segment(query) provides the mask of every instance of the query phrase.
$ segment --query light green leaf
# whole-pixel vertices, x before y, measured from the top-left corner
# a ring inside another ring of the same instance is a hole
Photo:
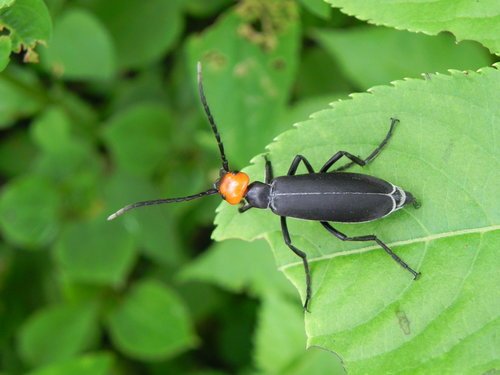
[[[145,2],[138,0],[129,1],[115,0],[94,2],[93,10],[107,27],[113,37],[117,49],[118,65],[120,69],[141,68],[159,60],[174,44],[182,30],[183,22],[181,15],[181,2],[177,0],[149,0]]]
[[[306,338],[303,326],[302,307],[297,303],[286,300],[281,296],[270,292],[263,301],[259,316],[255,339],[255,361],[257,366],[263,373],[268,374],[320,375],[327,374],[331,375],[344,373],[339,360],[333,353],[315,348],[310,348],[305,352]]]
[[[406,208],[382,220],[357,225],[333,224],[337,229],[352,236],[374,233],[407,262],[423,274],[416,282],[376,245],[357,242],[342,242],[333,237],[317,223],[289,219],[292,243],[307,252],[312,268],[313,296],[309,314],[305,314],[308,345],[317,345],[339,353],[349,371],[356,373],[480,373],[498,366],[498,354],[490,349],[498,346],[498,315],[500,310],[498,261],[495,255],[499,242],[500,198],[497,192],[499,181],[500,100],[497,93],[500,82],[500,72],[494,68],[486,68],[479,72],[453,72],[447,75],[432,75],[426,80],[397,81],[392,87],[375,87],[370,94],[355,94],[352,99],[335,103],[332,108],[314,114],[311,119],[284,133],[269,148],[276,176],[284,174],[295,154],[305,155],[317,170],[337,150],[346,150],[357,155],[368,156],[388,131],[389,117],[397,117],[401,121],[387,147],[375,161],[363,169],[357,167],[352,170],[378,176],[411,191],[423,203],[420,209]],[[274,251],[278,264],[304,297],[304,273],[301,262],[284,244],[277,217],[266,211],[254,209],[240,216],[235,208],[222,203],[216,221],[218,226],[214,234],[215,239],[266,237]],[[263,178],[262,158],[258,156],[256,165],[247,169],[251,176]]]
[[[128,272],[134,263],[136,254],[134,240],[119,223],[110,223],[106,221],[104,216],[99,216],[90,221],[69,223],[63,231],[56,245],[56,257],[62,270],[71,280],[102,285],[118,285],[122,284]]]
[[[168,153],[169,136],[170,132],[168,124],[171,120],[170,115],[166,109],[158,104],[138,104],[119,113],[110,119],[104,131],[104,136],[119,167],[128,172],[138,176],[150,176],[155,170],[163,159],[167,157]]]
[[[135,284],[125,297],[108,316],[108,328],[114,343],[123,353],[134,358],[149,361],[158,360],[173,356],[194,346],[197,340],[193,331],[193,327],[182,301],[166,286],[156,281],[142,281]]]
[[[374,24],[394,27],[398,29],[404,29],[414,32],[421,32],[431,35],[436,35],[441,32],[448,31],[454,34],[458,41],[465,40],[474,40],[480,42],[494,53],[500,54],[500,3],[496,0],[477,1],[459,0],[450,1],[446,0],[429,1],[385,0],[374,2],[369,2],[362,0],[324,0],[345,13]]]
[[[251,293],[261,297],[271,290],[290,294],[289,285],[283,277],[275,269],[272,255],[267,246],[263,241],[248,242],[239,240],[228,240],[213,245],[199,257],[182,269],[180,276],[181,280],[188,281],[196,280],[215,284],[234,292],[241,292],[245,289],[249,289]]]
[[[280,131],[276,126],[276,121],[283,111],[297,64],[299,43],[299,28],[296,5],[288,0],[280,2],[269,2],[269,9],[259,9],[263,13],[254,19],[247,19],[243,11],[226,13],[213,27],[199,37],[190,39],[187,46],[190,66],[195,78],[196,62],[200,60],[203,64],[203,81],[207,99],[222,136],[230,164],[235,168],[245,165],[251,156],[264,147],[267,141]],[[260,34],[252,28],[252,22],[258,24],[265,22],[273,23],[274,33]]]
[[[19,349],[23,359],[32,365],[43,365],[63,360],[69,359],[87,347],[91,339],[95,337],[97,330],[97,310],[95,305],[91,304],[80,304],[76,305],[64,305],[50,306],[39,310],[26,321],[21,330],[19,336]]]
[[[46,179],[35,175],[27,175],[10,182],[3,191],[0,197],[0,227],[4,236],[11,242],[19,246],[38,247],[49,244],[54,238],[58,231],[59,227],[59,218],[60,198],[56,186]]]
[[[113,43],[108,32],[95,17],[92,13],[82,10],[73,9],[67,11],[56,19],[53,36],[42,56],[42,61],[48,70],[52,71],[57,76],[71,80],[100,80],[111,79],[115,72],[115,53]]]
[[[16,0],[11,6],[0,8],[0,28],[4,27],[8,29],[10,33],[9,35],[12,40],[12,48],[14,52],[20,52],[21,49],[26,50],[24,61],[35,62],[38,60],[37,54],[33,51],[38,43],[45,43],[50,37],[52,30],[51,19],[47,8],[43,0]]]
[[[112,373],[113,358],[110,354],[104,353],[97,354],[89,354],[70,360],[58,362],[52,365],[41,368],[28,373],[27,375],[69,375],[67,374],[76,375],[107,375]]]
[[[0,0],[0,9],[6,7],[11,6],[14,2],[16,0]]]
[[[411,77],[417,78],[423,73],[433,73],[437,72],[446,73],[448,69],[464,70],[469,69],[477,69],[490,64],[490,57],[487,50],[481,47],[478,43],[470,42],[463,42],[456,45],[452,36],[445,34],[434,37],[386,28],[369,26],[348,29],[344,31],[318,31],[314,34],[319,43],[324,47],[341,66],[344,73],[362,89],[368,89],[378,84]]]

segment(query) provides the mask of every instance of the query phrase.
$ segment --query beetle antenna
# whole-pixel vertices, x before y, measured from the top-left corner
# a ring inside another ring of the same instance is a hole
[[[221,140],[220,135],[214,120],[208,105],[204,92],[202,80],[202,69],[201,62],[198,61],[197,66],[197,76],[199,95],[205,111],[218,145],[222,162],[222,167],[227,173],[229,170],[228,162],[225,155],[224,148],[223,144]]]
[[[144,206],[156,205],[160,204],[173,203],[187,201],[197,199],[205,196],[217,194],[218,190],[213,188],[206,191],[196,194],[188,196],[176,198],[171,198],[154,200],[138,202],[133,204],[128,205],[120,209],[108,217],[107,220],[110,221],[116,218],[133,209]]]

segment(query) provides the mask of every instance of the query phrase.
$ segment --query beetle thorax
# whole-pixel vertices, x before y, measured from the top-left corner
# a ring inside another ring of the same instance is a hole
[[[223,175],[220,181],[218,188],[219,192],[224,199],[230,204],[235,205],[241,202],[246,195],[249,182],[249,176],[242,172],[228,172]]]

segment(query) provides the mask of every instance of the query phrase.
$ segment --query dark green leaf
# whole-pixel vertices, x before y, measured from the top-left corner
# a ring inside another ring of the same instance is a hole
[[[300,0],[301,5],[313,14],[320,18],[327,19],[329,18],[331,11],[331,10],[328,4],[323,0]]]
[[[59,216],[60,198],[55,186],[45,178],[33,175],[27,175],[10,182],[3,191],[0,197],[0,226],[4,235],[8,241],[20,246],[37,247],[43,246],[48,244],[53,240],[59,229]]]
[[[230,163],[235,167],[245,165],[250,157],[264,147],[266,142],[277,133],[276,120],[282,113],[297,64],[299,43],[299,29],[296,6],[289,1],[273,2],[269,9],[262,8],[262,12],[274,10],[260,16],[272,18],[266,21],[276,23],[274,33],[260,34],[252,29],[252,22],[266,22],[259,19],[249,20],[240,12],[232,11],[220,19],[216,25],[199,37],[191,39],[188,44],[189,61],[194,76],[197,61],[203,61],[203,76],[206,96],[224,141]]]
[[[0,36],[0,72],[3,71],[8,64],[12,45],[11,40],[9,37],[5,36]]]
[[[150,176],[158,166],[161,161],[167,157],[170,131],[168,124],[171,120],[170,115],[163,107],[156,104],[140,104],[119,113],[109,120],[104,131],[104,137],[109,146],[118,166],[125,171],[138,176]]]
[[[48,70],[57,76],[70,80],[101,80],[113,78],[115,71],[115,53],[113,43],[108,32],[92,14],[86,11],[73,9],[67,11],[56,19],[53,36],[49,43],[48,47],[44,52],[42,61]]]
[[[141,68],[159,60],[174,44],[182,29],[183,21],[181,17],[181,4],[179,0],[149,0],[145,2],[138,0],[129,1],[115,0],[109,0],[95,2],[94,11],[107,27],[112,35],[117,49],[118,65],[120,69]]]
[[[25,361],[32,365],[42,365],[68,359],[80,352],[88,346],[90,340],[95,336],[97,329],[97,310],[95,305],[91,304],[80,304],[76,305],[62,305],[52,306],[39,310],[29,319],[25,323],[20,332],[19,338],[19,349],[22,356]]]
[[[134,358],[148,361],[161,359],[173,356],[194,346],[197,340],[194,334],[192,326],[184,306],[181,301],[170,289],[156,281],[151,280],[136,283],[122,301],[108,316],[108,326],[113,342],[123,353]]]
[[[112,373],[113,358],[110,354],[104,353],[98,354],[89,354],[71,360],[63,361],[30,372],[26,375],[103,375],[107,375]]]
[[[47,98],[41,90],[39,81],[34,73],[27,70],[23,70],[17,67],[10,66],[0,74],[0,128],[11,127],[16,120],[30,116],[37,112],[42,106],[46,104]]]
[[[449,69],[456,69],[460,70],[475,69],[488,65],[490,61],[488,52],[477,43],[465,42],[456,45],[452,36],[443,34],[434,37],[386,28],[369,26],[349,29],[345,31],[319,31],[315,33],[316,38],[321,44],[340,64],[344,73],[363,90],[370,88],[376,85],[398,79],[413,77],[417,78],[423,73],[431,73],[440,72],[445,73]]]
[[[104,216],[100,216],[92,220],[84,222],[73,222],[68,224],[61,235],[56,245],[56,256],[61,268],[71,280],[96,284],[115,285],[121,285],[135,260],[136,253],[133,239],[118,222],[111,223],[106,221]]]
[[[182,249],[179,242],[179,235],[175,229],[175,222],[171,211],[172,206],[163,206],[159,205],[136,210],[118,219],[135,238],[140,251],[153,260],[161,264],[177,265],[187,255],[182,253]],[[152,187],[152,185],[143,179],[125,174],[118,173],[113,175],[106,185],[107,206],[110,214],[126,204],[140,200],[156,199],[161,196],[160,191]]]

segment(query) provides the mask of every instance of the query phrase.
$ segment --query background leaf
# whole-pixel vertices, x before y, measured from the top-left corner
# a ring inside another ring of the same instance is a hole
[[[50,307],[37,313],[26,322],[21,332],[19,339],[19,344],[21,352],[27,361],[33,365],[45,364],[68,359],[87,347],[90,340],[94,337],[97,328],[96,323],[96,310],[95,306],[91,304],[85,305],[63,305]]]
[[[172,291],[155,281],[145,281],[135,285],[134,287],[124,299],[110,314],[108,318],[108,326],[113,340],[123,352],[137,358],[148,360],[158,360],[167,356],[171,356],[192,346],[197,342],[189,322],[185,308]]]
[[[39,369],[29,373],[28,375],[64,375],[68,374],[77,375],[105,375],[110,373],[113,360],[109,354],[103,353],[98,354],[93,354],[82,356],[72,360],[66,361]]]
[[[342,12],[370,22],[375,24],[396,27],[394,28],[435,35],[443,31],[449,31],[455,35],[458,41],[466,39],[479,41],[493,53],[500,54],[500,3],[494,0],[479,2],[470,2],[466,0],[455,1],[451,3],[446,0],[418,2],[414,2],[405,0],[391,1],[386,0],[375,3],[369,3],[359,0],[325,0],[335,7],[341,8]]]
[[[72,279],[76,281],[108,285],[118,285],[122,283],[133,264],[136,254],[133,238],[127,234],[123,227],[118,224],[109,225],[101,215],[97,219],[67,225],[56,245],[56,253],[57,259],[63,271]],[[83,237],[87,241],[82,241]]]
[[[59,225],[58,211],[60,203],[56,188],[49,180],[36,176],[24,176],[10,183],[8,187],[4,190],[0,198],[0,225],[8,240],[15,244],[28,246],[28,247],[45,245],[53,239],[57,232]]]
[[[294,154],[304,154],[316,168],[337,150],[348,150],[358,155],[368,155],[387,131],[389,117],[396,116],[402,121],[387,149],[363,171],[391,181],[412,192],[423,204],[419,210],[409,208],[374,223],[358,225],[334,225],[351,236],[375,233],[424,276],[416,283],[378,248],[364,243],[343,243],[333,238],[316,223],[290,220],[290,230],[294,244],[307,252],[312,265],[313,297],[310,314],[305,315],[309,345],[318,345],[339,353],[349,370],[356,372],[385,372],[385,365],[395,366],[387,359],[400,352],[402,373],[420,371],[443,371],[447,368],[470,372],[486,371],[494,366],[495,354],[488,352],[495,330],[498,308],[491,304],[498,296],[495,286],[500,280],[490,266],[499,230],[498,203],[495,192],[498,179],[498,148],[495,143],[499,127],[498,98],[494,93],[500,81],[498,69],[490,68],[477,72],[434,75],[428,80],[411,80],[395,83],[395,87],[375,87],[370,94],[355,95],[353,100],[336,103],[332,109],[319,112],[293,130],[282,134],[269,148],[277,176],[284,173]],[[219,239],[230,236],[226,229],[230,228],[233,236],[250,232],[256,237],[265,235],[273,248],[278,264],[303,295],[305,289],[302,265],[284,244],[276,218],[263,229],[260,219],[268,221],[269,212],[240,215],[223,203],[217,221],[219,225],[214,235]],[[485,351],[484,355],[471,359],[454,355],[475,344]],[[262,168],[260,164],[247,169],[252,175]],[[462,102],[477,98],[472,106],[463,107]]]
[[[318,31],[314,33],[316,39],[334,58],[340,62],[342,69],[350,79],[358,84],[359,88],[365,90],[382,83],[410,77],[417,77],[424,73],[433,73],[437,72],[446,73],[448,69],[477,69],[490,63],[489,55],[479,44],[471,42],[462,42],[456,46],[451,35],[439,35],[434,37],[386,28],[378,27],[358,27],[344,31]],[[375,61],[367,65],[366,60]]]
[[[182,28],[183,20],[180,16],[181,4],[179,0],[164,1],[160,0],[152,0],[145,3],[137,0],[124,2],[119,0],[108,1],[92,1],[90,7],[108,28],[115,42],[118,57],[117,62],[120,69],[138,68],[146,66],[156,61],[172,47]]]
[[[81,80],[90,79],[111,79],[115,72],[115,56],[114,45],[108,32],[90,12],[76,9],[70,9],[60,16],[55,24],[53,36],[50,41],[50,48],[45,50],[43,63],[52,73],[65,79]],[[92,57],[82,59],[82,55]]]
[[[189,63],[194,73],[197,60],[203,62],[203,79],[209,104],[219,128],[223,133],[226,150],[234,167],[245,165],[254,152],[262,148],[270,138],[280,131],[274,124],[284,110],[287,89],[290,85],[295,71],[298,48],[299,25],[296,21],[297,13],[296,5],[292,1],[270,2],[267,16],[271,19],[247,19],[236,11],[230,13],[204,34],[189,41],[188,48]],[[251,30],[252,22],[259,24],[266,21],[274,24],[273,32],[266,34]],[[263,128],[260,124],[267,124]]]
[[[124,170],[137,175],[151,175],[162,159],[167,157],[167,145],[169,142],[169,131],[166,123],[170,122],[170,117],[167,111],[163,108],[157,105],[149,104],[143,104],[127,109],[110,120],[105,130],[104,136],[108,143],[116,159],[118,165]]]
[[[9,6],[0,9],[0,26],[8,29],[12,40],[12,47],[13,51],[18,53],[23,49],[27,51],[24,57],[25,61],[35,62],[38,60],[37,55],[33,50],[38,43],[47,41],[50,37],[52,30],[52,23],[46,6],[42,0],[17,0]]]

